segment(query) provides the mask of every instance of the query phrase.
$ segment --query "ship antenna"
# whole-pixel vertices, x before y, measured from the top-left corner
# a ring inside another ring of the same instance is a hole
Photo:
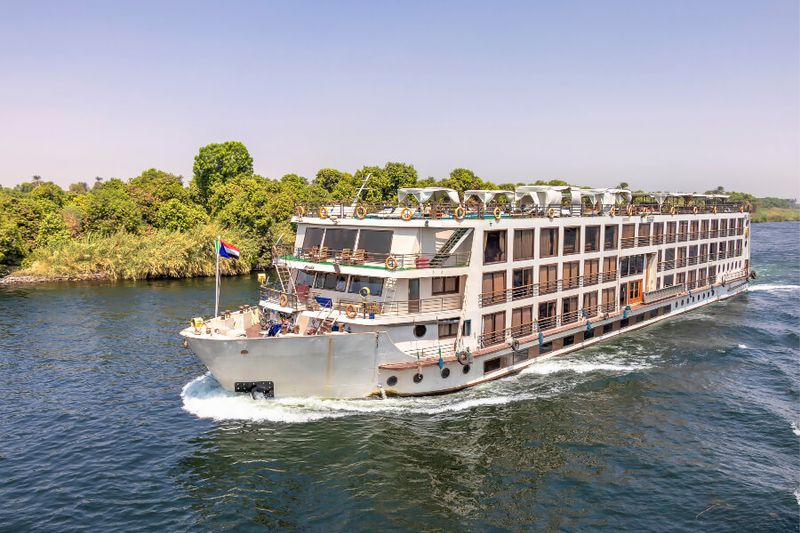
[[[361,193],[364,189],[369,178],[370,178],[372,174],[371,172],[366,175],[366,176],[363,181],[360,188],[357,193],[351,205],[354,209],[357,205]]]

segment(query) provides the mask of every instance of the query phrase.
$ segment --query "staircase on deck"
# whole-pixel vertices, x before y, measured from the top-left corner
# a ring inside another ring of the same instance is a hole
[[[430,262],[430,267],[439,267],[450,257],[450,253],[463,243],[471,233],[473,228],[463,228],[463,227],[455,230],[449,238],[436,253]]]

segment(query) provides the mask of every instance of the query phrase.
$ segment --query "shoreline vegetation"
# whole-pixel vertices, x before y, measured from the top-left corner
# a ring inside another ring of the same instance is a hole
[[[92,186],[85,182],[72,183],[67,190],[38,176],[14,187],[0,189],[0,284],[73,281],[133,280],[214,276],[215,264],[214,238],[218,236],[241,249],[241,259],[220,261],[222,275],[240,275],[269,266],[271,248],[278,242],[292,242],[295,234],[290,221],[295,203],[352,202],[366,176],[371,175],[358,200],[370,203],[396,203],[399,187],[443,186],[460,191],[483,188],[512,190],[523,183],[495,185],[465,168],[456,168],[444,179],[420,178],[411,164],[392,162],[380,166],[365,166],[352,174],[329,168],[319,170],[311,181],[294,173],[273,180],[254,174],[252,158],[243,143],[233,141],[203,146],[195,157],[192,178],[185,187],[182,177],[152,168],[128,180],[95,178]],[[795,200],[755,197],[751,194],[730,192],[733,201],[750,201],[756,206],[752,222],[800,221],[800,210]],[[538,181],[533,185],[570,185],[562,180]],[[725,192],[722,186],[708,193]],[[629,188],[625,182],[617,187]]]

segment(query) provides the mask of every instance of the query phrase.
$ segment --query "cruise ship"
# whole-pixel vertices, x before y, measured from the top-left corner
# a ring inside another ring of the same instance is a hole
[[[357,398],[389,395],[410,396],[448,393],[517,373],[530,365],[618,336],[746,291],[750,280],[750,204],[733,204],[726,196],[685,193],[633,193],[628,190],[541,186],[526,186],[510,190],[468,190],[462,195],[449,188],[400,188],[397,205],[297,205],[292,221],[297,225],[294,243],[278,243],[273,250],[274,277],[261,275],[259,302],[209,319],[197,318],[180,334],[224,389],[265,397]]]

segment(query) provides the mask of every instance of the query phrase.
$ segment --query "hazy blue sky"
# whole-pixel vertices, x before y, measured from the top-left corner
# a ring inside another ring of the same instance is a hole
[[[0,2],[0,183],[10,186],[37,173],[62,185],[99,176],[129,178],[152,166],[190,177],[193,158],[201,144],[239,139],[249,147],[258,173],[273,178],[292,171],[310,177],[322,166],[351,171],[365,164],[402,161],[414,164],[422,176],[444,177],[453,167],[465,166],[498,183],[558,177],[582,184],[611,187],[621,180],[646,189],[701,190],[722,184],[729,188],[785,196],[800,196],[800,17],[797,0],[735,1],[596,0],[535,2],[194,2]]]

